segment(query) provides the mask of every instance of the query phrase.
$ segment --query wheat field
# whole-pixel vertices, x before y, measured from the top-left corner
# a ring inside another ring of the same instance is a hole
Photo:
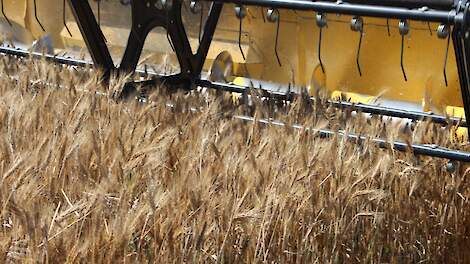
[[[470,183],[468,166],[460,163],[454,172],[446,171],[446,160],[379,149],[369,142],[354,144],[341,137],[321,139],[313,131],[242,122],[231,118],[233,114],[250,112],[259,118],[273,115],[274,106],[255,101],[256,108],[230,107],[230,99],[211,94],[158,92],[152,95],[152,102],[116,101],[113,93],[122,86],[122,80],[112,80],[110,92],[100,86],[96,74],[87,69],[75,69],[38,62],[0,57],[0,263],[406,263],[470,263]],[[467,146],[450,142],[448,130],[423,121],[407,132],[387,119],[367,117],[333,110],[319,104],[310,104],[300,99],[284,111],[275,111],[276,118],[310,127],[337,129],[416,142],[433,142],[464,150]]]

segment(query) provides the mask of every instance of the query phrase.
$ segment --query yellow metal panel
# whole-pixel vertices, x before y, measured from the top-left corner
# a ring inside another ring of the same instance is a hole
[[[447,64],[448,87],[445,86],[443,75],[444,56],[447,40],[437,38],[436,31],[438,24],[410,21],[410,34],[405,37],[404,65],[408,80],[405,82],[400,65],[401,36],[398,31],[398,20],[390,20],[390,37],[388,34],[385,19],[364,18],[364,28],[362,45],[359,59],[363,75],[360,77],[356,64],[356,56],[360,34],[350,30],[350,16],[330,14],[327,16],[328,26],[323,29],[322,54],[325,70],[324,74],[319,70],[318,49],[318,40],[319,30],[315,22],[315,13],[284,10],[280,11],[280,24],[278,50],[282,66],[278,65],[275,54],[276,24],[263,19],[262,15],[266,13],[266,8],[249,7],[242,29],[242,48],[246,56],[244,60],[238,47],[239,20],[235,15],[233,5],[227,3],[224,7],[205,65],[206,71],[217,55],[225,51],[230,53],[234,63],[234,74],[238,76],[306,87],[314,83],[332,92],[337,91],[375,96],[381,96],[386,99],[407,101],[422,104],[423,109],[443,113],[446,106],[462,106],[454,52],[451,44]],[[77,28],[69,21],[74,20],[67,7],[67,17],[74,36],[69,37],[63,26],[62,19],[63,12],[61,2],[57,0],[37,0],[37,15],[47,32],[43,32],[34,16],[33,0],[5,0],[5,10],[17,26],[31,33],[30,38],[38,38],[46,34],[51,35],[55,47],[62,47],[64,41],[67,45],[84,46]],[[120,51],[125,46],[130,19],[130,7],[121,5],[118,1],[102,1],[102,24],[104,33],[111,47]],[[183,17],[193,50],[198,44],[199,15],[192,14],[183,8]],[[163,34],[151,34],[149,50],[159,57],[172,52]],[[96,4],[92,6],[96,12]]]
[[[4,0],[3,2],[4,6],[4,10],[5,14],[11,22],[13,22],[19,25],[24,27],[25,26],[25,22],[26,10],[27,5],[25,0]],[[6,22],[6,19],[2,19],[2,21]]]
[[[25,17],[25,26],[32,34],[36,39],[41,37],[47,35],[51,36],[53,46],[57,48],[63,47],[63,45],[60,37],[60,33],[63,27],[63,8],[62,1],[56,0],[36,0],[37,6],[36,14],[34,11],[34,0],[27,0],[26,10]],[[41,23],[45,30],[44,32],[39,23]]]
[[[373,98],[375,97],[362,95],[350,92],[334,91],[333,91],[331,95],[331,98],[335,99],[333,100],[337,100],[348,101],[354,103],[363,103],[365,104],[370,103],[375,99]]]

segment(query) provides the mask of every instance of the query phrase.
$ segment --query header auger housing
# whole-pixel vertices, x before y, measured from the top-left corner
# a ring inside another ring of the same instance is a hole
[[[123,89],[122,96],[130,95],[136,85],[151,85],[161,83],[171,87],[189,89],[204,87],[238,93],[247,93],[250,83],[259,86],[266,97],[290,100],[295,96],[299,87],[309,87],[313,94],[315,89],[328,89],[334,98],[338,95],[347,101],[329,101],[332,106],[373,114],[416,120],[428,119],[434,122],[468,127],[463,114],[449,117],[442,116],[446,107],[454,110],[462,107],[465,116],[470,116],[470,31],[469,3],[465,0],[352,0],[336,1],[280,0],[200,0],[185,3],[181,0],[88,1],[84,0],[35,0],[20,1],[2,0],[2,13],[7,25],[11,27],[13,32],[29,31],[29,39],[39,39],[49,31],[55,48],[67,46],[67,39],[77,38],[78,28],[95,66],[103,70],[105,82],[113,74],[131,74],[137,71],[146,40],[155,28],[165,29],[166,38],[148,44],[158,46],[169,43],[180,69],[179,73],[166,75],[153,75],[152,79],[144,82],[132,81]],[[105,37],[102,28],[106,26],[106,16],[122,24],[129,23],[130,31],[123,46],[123,54],[119,65],[113,58],[110,46],[121,45]],[[436,156],[453,160],[470,161],[470,154],[426,145],[412,145],[415,154]],[[369,98],[379,94],[391,102],[403,101],[405,106],[400,109],[386,105],[371,105]],[[88,62],[46,54],[47,59],[67,64],[86,65]],[[4,46],[0,51],[15,56],[29,56],[30,52]],[[200,17],[196,25],[184,23],[187,12]],[[120,18],[123,8],[131,8],[131,16],[128,20]],[[396,150],[407,151],[407,144],[396,142],[391,144]],[[410,104],[423,105],[422,111],[405,107]],[[71,26],[66,1],[76,22]],[[197,34],[189,34],[187,26],[198,29]],[[386,141],[377,138],[377,145],[387,147]],[[414,33],[418,42],[411,44],[409,39]],[[103,13],[104,4],[111,6],[111,11]],[[321,136],[330,136],[332,132],[321,131]],[[356,141],[362,141],[362,137],[350,135]],[[42,7],[46,3],[50,13]],[[207,16],[203,8],[208,4]],[[434,110],[442,115],[425,111]],[[225,32],[217,33],[218,28]]]

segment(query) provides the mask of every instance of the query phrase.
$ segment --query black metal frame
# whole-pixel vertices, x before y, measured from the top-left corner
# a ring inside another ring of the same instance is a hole
[[[199,78],[210,46],[223,5],[222,3],[212,3],[209,12],[204,28],[204,32],[199,45],[197,52],[193,54],[183,23],[181,13],[182,1],[178,0],[167,0],[168,6],[162,6],[155,0],[137,0],[131,2],[132,14],[132,24],[127,46],[119,67],[115,68],[108,49],[105,40],[88,1],[82,0],[68,0],[85,42],[93,60],[94,64],[105,69],[105,79],[109,78],[110,74],[114,71],[127,74],[135,72],[146,39],[151,30],[157,27],[163,27],[168,33],[169,39],[175,51],[180,67],[180,73],[172,76],[160,77],[165,79],[166,83],[177,85],[190,88],[195,79]]]
[[[168,7],[159,6],[157,0],[131,1],[132,15],[132,29],[119,71],[131,72],[135,70],[138,61],[147,35],[154,27],[164,27],[168,33],[179,61],[181,70],[181,77],[185,78],[199,75],[214,33],[224,3],[233,3],[239,5],[254,5],[275,8],[310,11],[322,13],[334,13],[351,15],[415,20],[433,22],[438,22],[454,26],[454,43],[455,47],[458,38],[463,38],[464,34],[459,33],[467,30],[468,23],[467,19],[468,5],[467,0],[456,0],[453,6],[449,6],[450,0],[429,0],[425,1],[411,0],[376,0],[369,4],[356,4],[354,0],[342,2],[294,0],[205,0],[212,2],[211,8],[204,29],[204,34],[197,52],[193,55],[183,24],[181,14],[182,0],[166,0],[172,4]],[[109,70],[115,70],[107,48],[105,39],[96,20],[88,1],[78,0],[68,0],[76,20],[95,64]],[[427,3],[436,5],[442,2],[441,7],[447,7],[449,10],[429,9],[425,10],[413,7]],[[465,49],[456,49],[460,58],[461,52]]]
[[[84,40],[94,63],[98,67],[105,70],[105,76],[109,76],[115,68],[113,61],[106,43],[105,38],[96,20],[88,1],[78,0],[68,0],[73,14],[76,20]]]

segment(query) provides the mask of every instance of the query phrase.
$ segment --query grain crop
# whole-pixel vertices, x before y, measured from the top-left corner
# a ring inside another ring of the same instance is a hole
[[[466,151],[468,146],[449,141],[449,130],[425,121],[406,128],[395,126],[392,120],[330,109],[319,100],[315,105],[299,98],[285,110],[272,111],[280,106],[254,100],[252,107],[230,106],[232,99],[209,92],[172,92],[157,88],[150,101],[116,100],[116,94],[124,79],[114,78],[109,88],[103,88],[97,74],[90,70],[51,65],[43,61],[17,60],[1,57],[0,70],[0,263],[316,263],[470,263],[470,182],[468,165],[458,163],[455,171],[446,170],[447,160],[396,152],[392,149],[380,149],[367,141],[355,145],[342,136],[322,139],[312,130],[244,122],[230,118],[236,114],[252,114],[257,118],[273,117],[287,123],[316,128],[343,129],[347,132],[420,143],[437,143]]]

